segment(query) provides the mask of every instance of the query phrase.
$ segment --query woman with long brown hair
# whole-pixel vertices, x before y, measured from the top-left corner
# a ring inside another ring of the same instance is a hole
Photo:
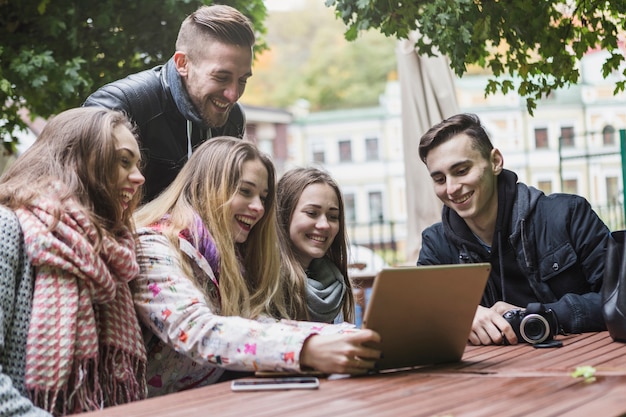
[[[0,285],[3,289],[0,298],[0,403],[0,415],[64,415],[93,410],[144,398],[146,355],[128,284],[138,273],[131,213],[139,200],[144,178],[139,170],[140,152],[132,125],[122,113],[108,109],[80,108],[63,111],[49,121],[34,144],[16,160],[0,180]]]
[[[279,242],[281,251],[282,279],[288,293],[288,309],[291,316],[297,319],[334,323],[343,321],[354,322],[355,314],[355,306],[351,283],[348,276],[348,256],[344,206],[342,194],[336,181],[326,172],[313,167],[291,169],[282,176],[277,185],[277,211]]]

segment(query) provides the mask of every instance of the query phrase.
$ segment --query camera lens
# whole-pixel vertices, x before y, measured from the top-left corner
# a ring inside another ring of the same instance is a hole
[[[520,334],[524,340],[531,344],[544,342],[550,335],[550,327],[548,322],[543,316],[536,314],[529,314],[523,318],[520,324]]]

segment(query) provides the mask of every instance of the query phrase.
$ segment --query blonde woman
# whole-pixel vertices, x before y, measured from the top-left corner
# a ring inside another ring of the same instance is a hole
[[[223,379],[225,371],[297,371],[312,369],[327,373],[364,373],[373,368],[380,352],[363,344],[379,341],[379,335],[371,330],[357,330],[350,326],[280,320],[288,316],[279,271],[279,256],[275,222],[275,173],[273,163],[251,143],[229,137],[218,137],[200,145],[172,184],[158,197],[140,209],[136,215],[140,238],[140,276],[133,287],[136,310],[144,326],[148,355],[148,383],[150,396],[206,385]]]

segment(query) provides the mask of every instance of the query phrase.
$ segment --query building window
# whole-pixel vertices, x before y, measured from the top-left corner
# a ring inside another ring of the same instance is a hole
[[[367,138],[365,139],[366,151],[366,160],[369,161],[376,161],[380,159],[379,157],[379,153],[378,138]]]
[[[561,141],[561,145],[563,148],[570,147],[574,147],[574,128],[570,126],[564,126],[566,127],[561,127],[561,135],[560,139]]]
[[[369,200],[370,222],[378,223],[383,221],[383,207],[382,192],[377,191],[375,192],[370,192],[368,196]]]
[[[352,160],[351,141],[349,140],[338,141],[339,147],[339,161],[342,162],[351,162]]]
[[[325,157],[324,144],[322,143],[314,143],[312,146],[312,161],[315,163],[323,164],[327,161],[325,161]]]
[[[578,181],[575,179],[567,179],[563,180],[563,192],[565,193],[574,194],[578,194]]]
[[[246,139],[247,139],[256,144],[257,142],[257,125],[253,123],[248,123],[247,125],[246,123],[245,133]]]
[[[547,195],[552,193],[552,181],[546,180],[541,180],[543,181],[538,181],[537,186],[538,189],[542,191]]]
[[[602,131],[603,143],[606,146],[611,146],[616,144],[615,132],[616,132],[614,127],[610,125],[608,125],[604,127]]]
[[[325,163],[325,155],[323,150],[319,151],[314,151],[313,154],[313,162],[318,163]]]
[[[618,177],[607,177],[605,180],[606,184],[607,202],[612,205],[619,203],[619,198]]]
[[[534,132],[535,136],[535,147],[538,149],[547,149],[548,147],[548,132],[547,128],[535,128]]]
[[[352,192],[343,194],[344,208],[344,214],[346,223],[356,223],[356,213],[355,196]]]

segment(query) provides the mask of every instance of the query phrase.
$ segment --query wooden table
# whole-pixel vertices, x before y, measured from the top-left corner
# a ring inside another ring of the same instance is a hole
[[[557,337],[565,344],[562,348],[536,349],[526,343],[513,346],[468,346],[461,362],[361,377],[322,379],[319,390],[232,393],[228,382],[107,409],[82,415],[94,417],[120,416],[137,417],[183,416],[187,417],[226,416],[342,416],[455,416],[613,416],[626,415],[626,344],[614,342],[606,332]],[[578,366],[591,365],[596,369],[594,382],[585,382],[584,378],[574,378],[571,374]]]

